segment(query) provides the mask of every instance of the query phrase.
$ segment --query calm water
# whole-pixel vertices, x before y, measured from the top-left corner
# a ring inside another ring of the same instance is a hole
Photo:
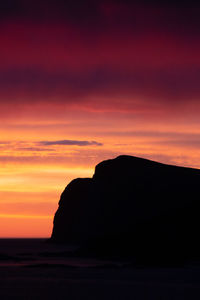
[[[100,262],[94,259],[90,259],[76,258],[70,257],[70,253],[78,247],[70,245],[58,245],[52,244],[47,242],[47,239],[0,239],[0,266],[32,266],[41,264],[56,265],[68,266],[77,267],[90,267],[102,265],[106,262]]]
[[[25,300],[46,299],[50,300],[61,299],[77,300],[81,299],[94,300],[107,300],[109,299],[128,300],[136,299],[141,300],[173,300],[186,299],[191,300],[200,299],[200,269],[198,263],[191,266],[187,266],[183,268],[136,268],[117,262],[106,262],[89,259],[70,257],[69,253],[75,248],[71,246],[66,246],[54,245],[47,243],[45,239],[0,239],[0,300],[16,299]]]

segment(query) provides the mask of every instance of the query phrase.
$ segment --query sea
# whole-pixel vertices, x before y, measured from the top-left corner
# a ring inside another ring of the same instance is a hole
[[[97,266],[103,264],[103,262],[98,262],[97,260],[87,259],[73,258],[71,254],[79,247],[76,245],[56,244],[50,243],[48,238],[26,238],[22,239],[18,238],[19,239],[0,239],[0,267],[6,266],[31,267],[35,267],[41,265],[45,266],[46,265],[54,267],[59,265],[63,267],[69,266],[74,267],[88,267]]]
[[[91,257],[80,257],[71,255],[77,249],[77,245],[57,245],[49,243],[47,239],[0,239],[0,300],[14,299],[26,299],[31,300],[46,299],[50,300],[67,299],[105,300],[148,299],[176,300],[183,299],[200,299],[200,265],[197,261],[192,264],[180,267],[136,267],[131,262],[120,259],[111,261],[109,260],[96,259]]]

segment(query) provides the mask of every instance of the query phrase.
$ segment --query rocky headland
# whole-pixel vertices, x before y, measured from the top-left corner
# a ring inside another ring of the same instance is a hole
[[[169,165],[131,156],[119,156],[119,157],[101,162],[96,166],[93,178],[78,178],[74,180],[66,187],[61,196],[58,209],[55,215],[51,242],[58,242],[76,243],[82,245],[82,253],[99,256],[126,257],[134,257],[143,261],[165,260],[174,261],[200,257],[199,235],[200,225],[200,201],[199,197],[200,177],[200,170]]]

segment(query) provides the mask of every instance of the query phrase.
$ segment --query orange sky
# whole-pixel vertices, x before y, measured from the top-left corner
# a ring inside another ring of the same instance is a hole
[[[44,122],[43,118],[39,119],[33,115],[32,119],[21,121],[18,117],[9,124],[2,124],[0,132],[1,136],[0,177],[0,237],[46,237],[51,235],[53,216],[56,210],[60,195],[68,182],[72,179],[78,177],[89,177],[93,175],[95,165],[102,160],[114,157],[120,154],[129,154],[152,159],[161,162],[200,168],[199,155],[200,154],[198,141],[200,132],[200,124],[195,119],[186,121],[179,116],[169,122],[169,117],[151,120],[151,115],[145,114],[123,113],[99,112],[85,113],[77,112],[78,119],[75,112],[71,112],[74,118],[61,119]],[[95,141],[101,145],[94,144],[81,146],[77,143],[81,141]],[[43,145],[45,141],[51,141],[52,145]],[[69,141],[72,141],[78,145],[68,145]],[[63,144],[55,144],[61,140]]]
[[[53,223],[53,216],[56,210],[61,192],[72,178],[92,176],[96,164],[105,159],[113,158],[121,154],[128,154],[147,158],[166,163],[200,168],[200,60],[199,3],[187,8],[183,2],[181,10],[177,1],[160,4],[156,1],[131,2],[127,0],[84,2],[77,0],[76,5],[69,1],[33,1],[13,0],[13,6],[3,1],[0,5],[1,16],[0,29],[0,163],[0,237],[50,237]]]

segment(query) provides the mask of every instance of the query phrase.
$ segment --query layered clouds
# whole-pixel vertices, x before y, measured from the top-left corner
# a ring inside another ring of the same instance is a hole
[[[0,64],[1,68],[0,82],[1,98],[14,102],[24,102],[29,104],[37,102],[59,102],[73,107],[77,105],[81,108],[96,107],[107,110],[109,101],[109,109],[118,109],[115,98],[121,98],[120,109],[134,109],[141,101],[144,106],[151,102],[162,107],[163,111],[166,107],[189,102],[199,106],[200,45],[199,36],[199,17],[200,6],[194,2],[189,4],[182,2],[181,4],[151,1],[152,2],[108,1],[88,1],[72,3],[71,1],[42,1],[42,4],[38,2],[13,1],[8,4],[2,3],[0,40],[1,46]]]
[[[51,218],[56,207],[60,192],[73,177],[92,176],[93,168],[99,161],[122,154],[129,154],[149,158],[163,162],[195,167],[199,167],[200,142],[200,38],[200,5],[194,1],[127,1],[92,1],[50,0],[36,1],[10,0],[0,2],[0,180],[0,205],[3,228],[12,220],[12,230],[0,232],[0,236],[12,235],[14,229],[14,236],[39,236],[49,235],[51,230]],[[32,223],[28,223],[26,234],[22,231],[28,219],[32,215]],[[46,229],[40,232],[39,223]]]

